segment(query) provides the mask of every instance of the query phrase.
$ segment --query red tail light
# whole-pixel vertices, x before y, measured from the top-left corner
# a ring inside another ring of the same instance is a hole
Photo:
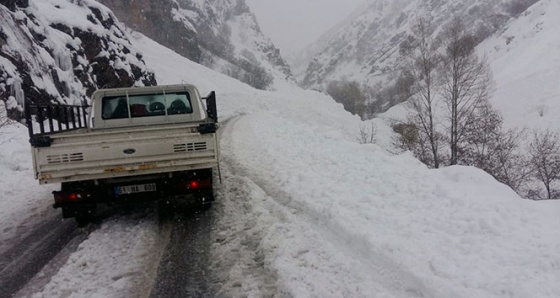
[[[186,181],[182,181],[179,186],[181,189],[188,190],[195,190],[207,188],[211,188],[212,187],[212,183],[211,179],[207,178],[209,179],[194,180]]]
[[[200,186],[198,181],[191,181],[190,184],[190,189],[198,189],[199,187]]]

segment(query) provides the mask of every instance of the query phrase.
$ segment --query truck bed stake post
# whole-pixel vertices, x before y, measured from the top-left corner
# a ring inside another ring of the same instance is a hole
[[[48,121],[50,132],[53,132],[54,130],[52,113],[53,115],[53,110],[51,105],[50,105],[48,106],[47,107],[47,115]]]
[[[62,131],[61,111],[62,106],[58,105],[56,107],[56,112],[58,131]]]

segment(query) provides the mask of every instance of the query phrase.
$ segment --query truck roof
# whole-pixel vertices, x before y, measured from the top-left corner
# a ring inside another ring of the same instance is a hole
[[[131,95],[136,94],[143,94],[159,92],[169,93],[173,92],[186,91],[196,92],[199,97],[198,90],[194,85],[190,84],[174,84],[172,85],[146,86],[139,86],[120,88],[116,88],[100,89],[95,91],[92,95],[92,100],[102,97],[109,96],[123,95],[127,93]]]

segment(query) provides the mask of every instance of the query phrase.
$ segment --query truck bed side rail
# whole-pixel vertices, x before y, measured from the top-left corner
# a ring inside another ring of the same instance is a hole
[[[89,106],[54,104],[44,105],[32,104],[26,101],[25,108],[25,117],[30,139],[29,140],[33,147],[48,147],[52,144],[48,135],[54,133],[84,128],[88,128],[87,119],[87,110]]]

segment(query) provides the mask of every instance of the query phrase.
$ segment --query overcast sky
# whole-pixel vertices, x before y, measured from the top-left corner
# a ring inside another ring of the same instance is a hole
[[[256,15],[262,31],[266,35],[271,38],[277,47],[281,49],[282,54],[288,54],[303,48],[318,38],[333,26],[345,18],[365,0],[245,0],[251,9]]]

